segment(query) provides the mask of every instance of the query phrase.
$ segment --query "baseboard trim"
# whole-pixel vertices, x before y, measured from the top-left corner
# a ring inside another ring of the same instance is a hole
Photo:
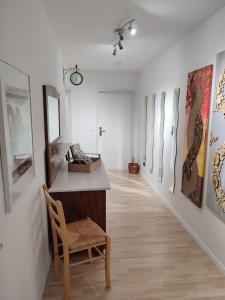
[[[225,267],[222,263],[205,244],[201,239],[190,227],[185,221],[182,217],[175,209],[165,198],[160,192],[151,182],[146,176],[146,175],[141,172],[141,174],[149,185],[156,193],[160,195],[160,197],[162,200],[166,205],[173,215],[184,228],[191,236],[197,243],[208,256],[217,266],[224,275],[225,275]]]

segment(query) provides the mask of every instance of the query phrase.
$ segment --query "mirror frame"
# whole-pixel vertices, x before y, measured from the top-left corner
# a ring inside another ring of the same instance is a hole
[[[43,95],[44,113],[44,117],[45,139],[45,156],[46,178],[46,183],[48,187],[49,188],[50,188],[53,182],[56,177],[61,166],[63,160],[58,160],[56,156],[60,151],[59,147],[60,147],[61,142],[60,141],[62,137],[61,135],[60,116],[60,96],[55,87],[47,85],[43,85]],[[49,134],[48,113],[48,96],[50,96],[58,99],[59,111],[59,135],[56,139],[51,142],[49,142]]]
[[[61,137],[61,133],[60,114],[60,96],[56,88],[52,86],[48,85],[44,85],[43,87],[43,91],[44,109],[44,115],[45,133],[45,139],[46,145],[49,144],[51,144],[57,142]],[[52,141],[49,141],[49,115],[48,98],[50,96],[57,99],[58,101],[58,110],[59,128],[59,136]]]

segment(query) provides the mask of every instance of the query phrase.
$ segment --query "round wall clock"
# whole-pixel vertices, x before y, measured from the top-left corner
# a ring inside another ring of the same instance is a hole
[[[70,79],[70,80],[73,85],[80,85],[83,81],[83,75],[78,71],[77,64],[76,67],[76,71],[71,74]]]

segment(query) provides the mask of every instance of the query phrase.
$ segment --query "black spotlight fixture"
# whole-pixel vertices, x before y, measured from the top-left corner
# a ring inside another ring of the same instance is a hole
[[[119,41],[118,44],[120,50],[123,50],[123,47],[121,41]]]
[[[119,39],[120,41],[124,40],[123,33],[121,30],[118,34],[119,34]]]
[[[125,30],[126,28],[129,33],[129,34],[133,36],[135,35],[137,31],[135,21],[135,19],[131,19],[122,26],[121,27],[116,29],[115,32],[115,33],[119,35],[119,41],[117,43],[113,45],[114,48],[113,53],[114,57],[117,53],[117,45],[120,51],[124,49],[122,43],[120,42],[124,40],[124,36]]]

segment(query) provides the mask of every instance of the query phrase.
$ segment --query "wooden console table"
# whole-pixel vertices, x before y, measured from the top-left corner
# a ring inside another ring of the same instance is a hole
[[[63,164],[51,186],[49,191],[53,199],[61,201],[63,205],[65,215],[66,223],[72,222],[89,216],[94,221],[106,232],[106,190],[109,190],[111,188],[103,162],[100,168],[90,173],[84,173],[68,172],[67,164]]]

